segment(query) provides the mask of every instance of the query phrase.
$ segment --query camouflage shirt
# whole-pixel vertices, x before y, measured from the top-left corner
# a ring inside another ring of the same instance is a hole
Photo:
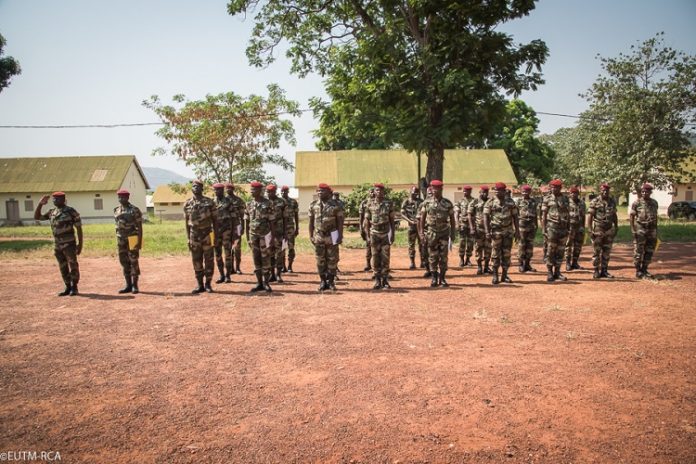
[[[277,196],[274,198],[269,200],[273,206],[273,215],[271,221],[272,226],[273,230],[276,234],[283,234],[284,232],[283,228],[284,224],[284,221],[287,217],[287,205],[286,200],[281,197]]]
[[[125,239],[129,236],[138,235],[142,228],[142,214],[140,209],[129,202],[126,206],[120,205],[114,208],[114,213],[117,238]]]
[[[76,241],[74,226],[81,225],[81,219],[79,213],[72,207],[66,205],[61,208],[53,208],[41,216],[41,220],[49,220],[56,245],[60,245]]]
[[[321,201],[321,199],[317,199],[310,204],[309,211],[309,217],[314,219],[314,235],[322,238],[327,236],[333,231],[338,230],[339,219],[344,217],[344,212],[340,205],[336,200],[330,199],[325,202]]]
[[[538,203],[536,199],[532,197],[525,199],[523,197],[518,199],[516,204],[518,209],[519,219],[519,225],[520,229],[527,230],[532,229],[535,227],[538,214]]]
[[[381,202],[376,201],[370,202],[367,208],[366,215],[365,214],[366,219],[370,221],[370,234],[384,235],[389,233],[390,228],[390,224],[394,219],[394,210],[392,202],[386,199]]]
[[[546,220],[547,225],[558,230],[567,228],[568,226],[570,217],[569,212],[569,202],[567,197],[561,194],[560,196],[549,195],[544,198],[542,205],[542,215],[545,210],[546,212]]]
[[[213,223],[216,219],[217,215],[217,209],[212,199],[208,197],[202,196],[199,201],[195,196],[186,201],[184,205],[185,218],[191,231],[198,234],[203,233],[209,233],[213,228]]]
[[[216,196],[213,199],[217,212],[217,224],[219,232],[231,229],[238,221],[238,212],[229,196],[225,196],[220,199]]]
[[[294,222],[299,209],[299,205],[296,199],[288,197],[287,199],[283,199],[286,201],[286,230],[289,232],[293,232],[297,229],[298,225]]]
[[[262,197],[257,201],[252,198],[246,205],[245,219],[246,219],[248,226],[250,235],[255,237],[266,236],[271,230],[272,221],[276,214],[272,202],[266,198]]]
[[[571,199],[569,201],[569,220],[571,226],[576,226],[584,227],[584,224],[586,212],[586,206],[585,201],[579,198],[577,202]]]
[[[455,219],[458,226],[460,230],[468,230],[469,226],[468,217],[468,208],[470,203],[474,201],[474,197],[468,198],[464,197],[463,199],[456,203],[455,202],[454,209]]]
[[[645,227],[656,227],[658,214],[658,202],[650,197],[647,201],[642,198],[639,198],[631,204],[631,214],[635,216],[635,221],[639,224]]]
[[[453,203],[444,197],[439,200],[433,197],[424,201],[422,205],[423,210],[422,213],[425,217],[425,221],[429,232],[440,234],[450,233],[450,215],[453,215],[454,207]]]
[[[238,235],[243,235],[242,224],[245,217],[246,211],[246,205],[244,201],[241,197],[234,195],[227,195],[227,199],[228,197],[232,203],[232,207],[236,210],[237,224],[237,229],[239,233]]]
[[[517,205],[511,200],[506,198],[501,201],[496,196],[487,201],[483,209],[483,214],[489,217],[491,232],[513,232],[514,230],[513,222],[518,213]]]
[[[593,227],[598,226],[603,229],[608,230],[613,226],[617,217],[617,209],[615,200],[610,196],[606,201],[599,195],[591,201],[587,212],[593,215]]]
[[[474,218],[475,227],[481,231],[484,230],[484,224],[483,213],[485,205],[490,199],[483,200],[480,198],[475,198],[469,203],[467,213]]]
[[[401,209],[401,214],[404,219],[406,219],[410,226],[412,222],[414,224],[418,219],[417,217],[419,208],[423,201],[419,197],[413,200],[409,197],[402,202]]]

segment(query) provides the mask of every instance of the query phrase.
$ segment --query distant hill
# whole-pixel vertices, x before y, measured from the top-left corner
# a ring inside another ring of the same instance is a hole
[[[143,171],[150,186],[150,190],[155,190],[160,185],[167,185],[173,182],[180,183],[187,183],[190,179],[187,178],[172,171],[165,169],[153,167],[142,167]]]

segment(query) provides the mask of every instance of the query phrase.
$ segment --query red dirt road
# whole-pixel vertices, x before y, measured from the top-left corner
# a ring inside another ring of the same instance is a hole
[[[394,250],[394,290],[373,292],[367,273],[343,273],[337,294],[317,295],[311,255],[300,256],[294,273],[270,295],[248,296],[253,278],[248,272],[232,284],[218,285],[216,294],[192,296],[188,293],[194,284],[190,262],[186,258],[142,259],[141,295],[115,295],[122,283],[117,259],[82,259],[81,297],[53,297],[60,288],[57,267],[53,260],[4,260],[0,269],[0,451],[59,451],[62,462],[157,463],[220,462],[432,462],[569,462],[696,463],[696,244],[664,244],[652,269],[660,281],[635,281],[627,247],[616,247],[613,262],[614,281],[592,281],[588,271],[568,273],[568,283],[546,284],[543,274],[511,276],[515,284],[492,287],[489,277],[475,277],[472,270],[451,269],[450,289],[429,289],[420,272],[406,271],[405,249]],[[361,250],[342,250],[342,270],[362,269]],[[249,256],[244,257],[244,271],[250,271]]]

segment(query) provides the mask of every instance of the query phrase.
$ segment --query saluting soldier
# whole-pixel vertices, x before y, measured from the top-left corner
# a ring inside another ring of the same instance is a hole
[[[372,249],[372,266],[374,270],[374,289],[391,288],[388,280],[390,268],[390,247],[393,243],[395,234],[395,223],[394,225],[395,214],[393,205],[391,201],[385,199],[385,186],[381,183],[374,184],[375,194],[375,200],[368,205],[365,217],[366,225],[370,235],[370,241]]]
[[[419,223],[419,232],[422,241],[426,234],[425,228],[427,223],[427,241],[429,249],[429,269],[432,277],[431,287],[443,286],[447,288],[446,274],[448,267],[448,253],[450,244],[454,242],[455,225],[454,206],[451,201],[442,197],[443,183],[439,180],[433,180],[429,183],[434,196],[425,200],[422,206],[423,210]]]
[[[299,205],[297,201],[289,196],[289,187],[284,185],[281,189],[281,194],[286,203],[286,209],[287,213],[286,218],[287,251],[288,260],[286,265],[285,258],[286,254],[284,249],[282,253],[282,258],[283,272],[293,272],[292,266],[296,255],[295,248],[295,242],[299,232]]]
[[[66,204],[66,196],[64,192],[57,191],[52,194],[54,207],[42,215],[42,207],[48,203],[49,195],[43,196],[39,202],[34,214],[34,220],[49,220],[54,238],[54,254],[58,262],[60,272],[66,287],[57,296],[74,296],[78,294],[78,285],[80,278],[79,266],[77,256],[81,253],[83,245],[83,236],[80,215],[76,210]],[[74,233],[77,232],[77,241]]]
[[[338,202],[331,198],[331,189],[329,185],[322,183],[318,185],[318,198],[311,203],[309,209],[309,233],[310,239],[315,248],[317,268],[321,281],[318,291],[335,290],[335,279],[338,266],[338,247],[343,241],[344,211]]]
[[[471,201],[468,207],[469,223],[470,230],[474,231],[475,237],[475,250],[477,262],[477,275],[490,274],[491,272],[489,265],[491,257],[491,240],[486,236],[485,229],[483,212],[485,204],[488,200],[489,188],[487,185],[480,186],[479,197]]]
[[[250,183],[250,191],[252,198],[246,205],[245,221],[246,225],[246,236],[249,247],[252,251],[254,271],[258,284],[250,290],[256,292],[263,290],[267,292],[272,292],[269,282],[271,271],[271,259],[273,236],[274,231],[272,225],[275,214],[274,207],[270,200],[263,196],[263,185],[257,181]]]
[[[495,197],[487,201],[483,209],[484,225],[486,236],[491,241],[493,268],[493,274],[492,283],[497,285],[501,281],[507,283],[513,283],[507,274],[511,261],[511,252],[513,239],[519,240],[518,212],[517,207],[513,200],[507,197],[507,188],[505,184],[498,181],[495,185]],[[502,274],[498,273],[502,266]]]
[[[610,194],[610,187],[607,183],[600,184],[600,195],[594,198],[590,203],[588,210],[586,227],[590,232],[593,248],[593,257],[592,261],[594,269],[593,279],[606,278],[614,278],[608,271],[608,264],[610,259],[613,242],[618,230],[618,220],[616,203],[614,199]]]
[[[422,201],[419,196],[419,189],[413,185],[410,190],[410,195],[402,202],[401,209],[401,217],[408,223],[408,250],[411,270],[416,269],[415,261],[416,251],[416,244],[418,244],[421,267],[424,267],[424,263],[420,239],[417,228],[417,213]]]
[[[637,278],[652,278],[653,276],[648,270],[657,242],[657,228],[658,206],[657,201],[651,198],[653,187],[648,183],[644,183],[641,189],[641,195],[631,206],[630,219],[630,223],[634,241],[634,263]]]
[[[191,292],[195,294],[205,292],[212,293],[211,281],[214,273],[214,251],[211,233],[217,237],[217,209],[212,199],[203,195],[203,183],[199,180],[193,180],[192,189],[193,196],[185,202],[184,207],[185,219],[188,242],[188,246],[191,253],[194,271],[198,286]],[[202,281],[205,276],[205,285]]]
[[[237,238],[233,243],[232,247],[234,256],[231,272],[232,273],[242,274],[241,267],[241,238],[244,233],[245,227],[244,221],[246,210],[246,206],[244,200],[235,194],[235,186],[231,183],[226,183],[225,187],[227,195],[236,211],[236,215],[238,219],[238,223],[236,227],[235,235]]]
[[[139,293],[138,281],[140,273],[139,262],[139,252],[142,246],[143,228],[142,214],[140,209],[136,206],[129,202],[130,194],[128,190],[122,189],[117,191],[119,205],[114,210],[115,223],[116,227],[117,246],[119,259],[124,275],[126,286],[117,292],[121,294],[133,292],[135,294]]]
[[[565,249],[566,261],[566,271],[582,269],[578,262],[584,242],[586,207],[585,201],[579,197],[579,190],[577,186],[569,188],[570,195],[569,206],[569,231]]]
[[[533,256],[534,241],[538,225],[538,204],[537,200],[531,197],[532,188],[528,185],[521,186],[522,198],[518,199],[517,204],[519,219],[519,232],[520,238],[518,242],[518,250],[519,272],[523,273],[528,271],[533,272],[537,272],[531,265],[531,260]]]
[[[270,184],[266,187],[267,193],[267,197],[273,206],[274,214],[271,220],[271,225],[273,232],[273,237],[271,255],[271,275],[268,282],[284,282],[281,275],[283,266],[283,248],[282,250],[283,241],[286,240],[287,218],[287,205],[285,201],[282,197],[277,196],[277,188],[275,184]]]
[[[472,190],[472,186],[466,185],[462,187],[464,195],[461,201],[455,203],[454,210],[455,217],[457,224],[460,238],[459,249],[459,255],[460,259],[459,266],[464,267],[471,264],[470,260],[473,253],[474,245],[474,236],[473,232],[469,227],[468,207],[473,199],[471,194]]]
[[[229,197],[225,195],[225,184],[221,183],[214,183],[213,187],[215,194],[214,202],[217,213],[216,226],[217,224],[217,232],[214,238],[214,248],[216,264],[219,271],[220,276],[216,283],[231,282],[230,274],[234,273],[233,268],[233,264],[234,260],[232,248],[234,241],[239,238],[237,232],[238,216],[238,212]]]
[[[370,189],[368,197],[360,203],[359,208],[359,227],[361,238],[365,241],[366,247],[366,265],[363,271],[371,271],[372,269],[371,263],[372,257],[372,253],[369,234],[365,227],[364,222],[365,214],[367,209],[368,203],[374,200],[374,189]]]
[[[561,274],[560,269],[563,262],[563,256],[568,233],[569,223],[569,205],[568,198],[561,193],[562,183],[559,179],[554,179],[549,184],[551,188],[550,194],[545,197],[542,206],[542,228],[547,240],[547,257],[546,261],[547,269],[547,282],[553,282],[554,280],[563,281],[568,280]]]

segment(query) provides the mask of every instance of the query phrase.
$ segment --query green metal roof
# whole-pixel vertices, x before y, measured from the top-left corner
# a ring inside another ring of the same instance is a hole
[[[147,181],[134,155],[115,155],[113,156],[73,156],[14,158],[0,158],[0,193],[44,192],[61,191],[71,192],[88,191],[103,191],[116,190],[120,188],[131,164],[135,164],[147,188],[149,188]]]
[[[356,185],[369,182],[384,181],[393,184],[417,184],[417,155],[403,150],[344,150],[346,151],[296,152],[295,187],[314,186],[322,182],[332,185]],[[516,185],[517,180],[504,150],[445,150],[444,173],[443,183],[468,184],[484,184],[500,181]],[[426,155],[421,155],[421,175],[425,175],[427,159]]]

